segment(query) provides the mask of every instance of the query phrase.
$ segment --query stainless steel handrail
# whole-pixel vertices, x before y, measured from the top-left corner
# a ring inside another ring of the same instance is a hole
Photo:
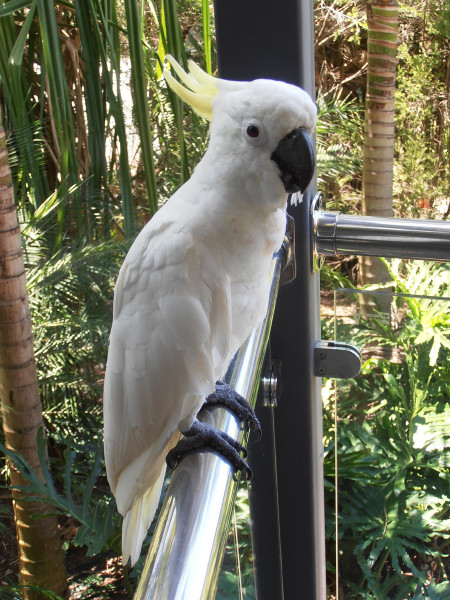
[[[237,487],[230,464],[218,455],[210,452],[187,455],[174,472],[168,488],[134,600],[203,600],[214,598],[226,541],[229,531]],[[271,288],[268,313],[262,325],[253,332],[233,360],[224,379],[228,383],[254,406],[259,386],[261,370],[273,316],[280,278],[283,250],[272,261]],[[199,418],[206,420],[242,443],[245,435],[235,417],[224,408],[217,408],[200,413]]]
[[[343,214],[339,212],[332,212],[320,210],[313,212],[314,250],[317,255],[362,255],[391,258],[401,258],[450,262],[450,222],[415,219],[387,218]]]

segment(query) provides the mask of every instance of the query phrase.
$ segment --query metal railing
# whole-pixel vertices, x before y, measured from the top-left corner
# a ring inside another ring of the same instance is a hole
[[[203,600],[214,598],[226,541],[230,528],[231,519],[237,488],[231,465],[220,456],[211,452],[204,452],[186,456],[173,473],[163,504],[134,600]],[[272,260],[271,287],[268,313],[262,325],[253,332],[233,360],[224,379],[229,384],[254,406],[260,382],[260,376],[276,301],[282,267],[289,252],[289,246],[286,240],[284,247]],[[205,421],[243,443],[245,434],[234,416],[227,410],[217,407],[199,414],[199,419]]]
[[[313,212],[315,254],[320,255],[360,255],[440,261],[450,261],[450,223],[446,221],[438,221],[414,219],[385,218],[343,214],[339,212],[328,212],[320,209]]]

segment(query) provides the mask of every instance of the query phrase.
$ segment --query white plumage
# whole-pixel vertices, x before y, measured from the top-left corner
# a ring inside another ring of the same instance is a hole
[[[189,92],[166,74],[171,86],[203,116],[212,117],[208,150],[191,177],[152,218],[134,242],[120,270],[114,295],[114,314],[104,386],[105,455],[108,479],[120,512],[123,516],[123,562],[135,563],[158,504],[165,472],[167,451],[178,441],[179,432],[190,428],[207,395],[214,391],[215,382],[223,374],[235,352],[264,317],[268,302],[270,265],[273,253],[281,246],[285,228],[285,209],[287,196],[277,164],[270,158],[281,139],[300,126],[312,132],[317,110],[309,95],[295,86],[267,80],[240,83],[221,80],[206,75],[192,64],[189,76],[181,72],[184,82],[195,92]],[[257,137],[249,136],[249,126],[259,127]]]

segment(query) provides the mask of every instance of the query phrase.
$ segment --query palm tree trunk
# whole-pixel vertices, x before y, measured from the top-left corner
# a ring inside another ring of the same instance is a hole
[[[14,200],[14,195],[5,141],[5,132],[2,126],[0,113],[0,399],[2,419],[6,447],[21,454],[41,478],[42,474],[36,447],[36,434],[43,421],[34,356],[33,343],[20,232]],[[56,517],[41,517],[52,511],[51,507],[43,502],[26,501],[25,494],[15,487],[27,484],[12,464],[10,474],[19,556],[20,580],[22,584],[32,584],[64,595],[67,587],[67,581]],[[25,589],[23,595],[26,600],[42,599],[43,595],[35,591]]]
[[[368,67],[363,152],[363,166],[362,187],[363,191],[362,214],[386,217],[392,216],[393,161],[394,149],[394,104],[398,17],[398,0],[373,0],[368,3],[367,11],[368,25]],[[360,257],[360,277],[362,285],[389,281],[386,268],[377,258]]]

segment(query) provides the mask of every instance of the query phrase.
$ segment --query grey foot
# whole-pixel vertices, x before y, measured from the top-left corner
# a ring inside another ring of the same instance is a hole
[[[219,380],[216,383],[216,391],[206,398],[206,402],[201,409],[207,409],[214,406],[222,406],[230,410],[238,419],[243,425],[245,431],[250,431],[254,432],[259,440],[262,435],[260,423],[253,409],[245,399],[241,396],[230,386]]]
[[[211,451],[216,452],[230,463],[234,469],[234,474],[238,471],[245,471],[247,479],[251,479],[252,471],[241,455],[245,458],[247,455],[246,449],[230,436],[208,424],[197,420],[195,420],[190,430],[182,433],[185,437],[179,441],[177,445],[169,452],[166,458],[166,462],[169,468],[174,470],[183,458],[187,455],[197,451]]]

